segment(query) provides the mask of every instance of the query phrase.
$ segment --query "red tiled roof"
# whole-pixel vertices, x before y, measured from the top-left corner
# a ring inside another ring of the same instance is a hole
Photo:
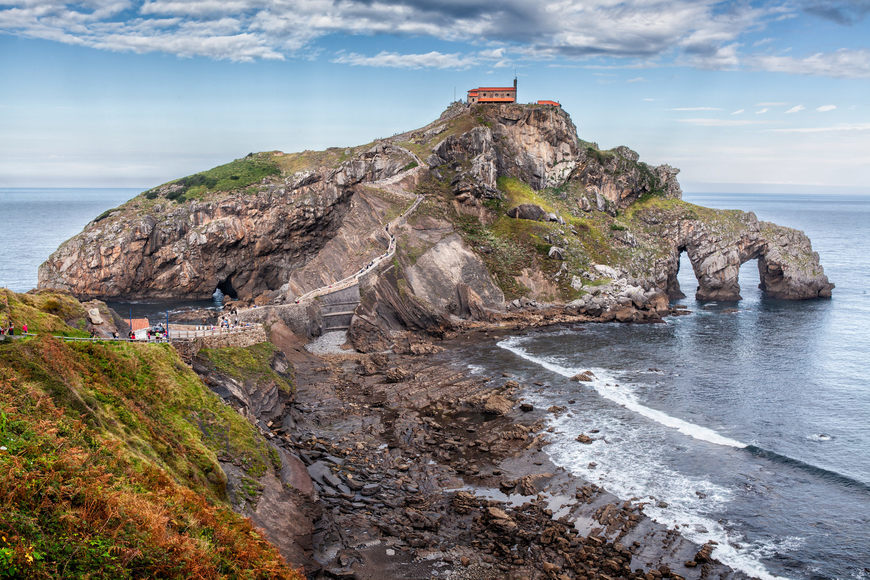
[[[136,331],[147,328],[151,326],[147,318],[135,318],[131,320],[132,324],[132,331]]]
[[[559,107],[561,106],[559,102],[554,101],[550,100],[539,100],[538,99],[537,104],[542,105],[550,105]]]
[[[511,97],[481,97],[478,102],[515,102],[515,98]]]

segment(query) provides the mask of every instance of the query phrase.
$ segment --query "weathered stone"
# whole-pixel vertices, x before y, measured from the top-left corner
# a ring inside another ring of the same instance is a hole
[[[547,217],[547,212],[539,206],[534,204],[522,204],[510,209],[507,212],[508,217],[537,221],[546,221]]]
[[[495,415],[507,415],[511,410],[513,405],[512,402],[502,395],[493,394],[484,401],[483,409],[484,413]]]

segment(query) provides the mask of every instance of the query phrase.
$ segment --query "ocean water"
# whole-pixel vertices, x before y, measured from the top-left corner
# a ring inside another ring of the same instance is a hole
[[[740,276],[743,300],[736,303],[695,303],[692,294],[696,285],[689,262],[684,256],[679,279],[692,314],[649,325],[602,324],[538,331],[469,346],[468,366],[479,373],[512,372],[529,384],[538,380],[547,384],[525,394],[540,409],[555,404],[568,406],[568,412],[553,420],[552,444],[546,448],[556,463],[624,498],[655,498],[645,513],[699,542],[717,540],[716,558],[760,578],[870,578],[870,296],[867,285],[870,262],[870,196],[685,195],[687,200],[704,206],[753,210],[760,218],[801,229],[808,233],[830,279],[837,285],[832,300],[791,302],[764,299],[757,288],[758,274],[754,261],[743,265]],[[137,194],[134,189],[0,189],[0,285],[22,292],[36,286],[38,266],[66,239],[80,231],[92,218]],[[134,316],[166,310],[166,305],[134,305]],[[597,375],[593,383],[576,383],[568,378],[586,369]],[[597,429],[591,446],[575,442],[576,435]],[[117,305],[124,316],[130,305]]]
[[[679,277],[691,315],[668,318],[665,324],[631,325],[603,324],[529,333],[474,347],[468,362],[480,372],[509,371],[526,380],[547,384],[525,394],[539,408],[566,404],[569,412],[549,422],[555,429],[548,452],[556,463],[624,498],[655,498],[645,509],[648,515],[699,542],[717,540],[716,558],[759,578],[870,578],[870,313],[870,296],[866,287],[870,270],[870,196],[687,195],[686,200],[706,206],[755,211],[759,218],[802,229],[809,235],[830,279],[837,285],[832,300],[793,302],[765,299],[757,288],[759,277],[755,260],[743,265],[740,274],[742,300],[735,303],[696,303],[692,295],[697,285],[685,255]],[[587,369],[597,375],[593,383],[576,383],[568,378]],[[576,442],[576,435],[599,429],[591,446]]]
[[[106,210],[117,206],[138,194],[140,190],[125,188],[98,189],[60,188],[0,188],[0,206],[2,210],[0,222],[0,287],[6,287],[17,292],[25,292],[37,286],[37,268],[65,240],[80,232],[86,224]]]

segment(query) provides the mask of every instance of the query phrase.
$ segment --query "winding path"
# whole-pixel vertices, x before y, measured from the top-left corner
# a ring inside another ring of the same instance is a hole
[[[388,223],[383,228],[389,239],[387,251],[374,259],[361,269],[348,277],[328,285],[310,291],[297,297],[293,302],[297,304],[328,294],[342,290],[358,284],[361,277],[370,272],[394,256],[396,248],[396,240],[394,234],[390,232],[406,219],[420,204],[424,200],[424,195],[414,195],[415,201],[402,214]],[[387,178],[370,183],[370,187],[381,189],[404,196],[408,196],[412,194],[396,185],[411,172],[418,172],[428,167],[415,153],[403,147],[392,145],[411,156],[417,162],[417,167],[396,174]]]

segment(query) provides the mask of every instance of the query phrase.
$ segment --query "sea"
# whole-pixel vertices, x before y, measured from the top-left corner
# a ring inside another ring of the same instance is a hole
[[[685,200],[709,207],[754,211],[759,218],[803,230],[809,235],[830,280],[836,284],[832,299],[798,302],[771,300],[761,295],[756,261],[745,263],[740,271],[741,301],[696,303],[693,296],[696,285],[688,258],[682,258],[679,279],[690,315],[669,317],[661,324],[590,324],[540,330],[469,345],[466,358],[470,371],[494,375],[511,372],[525,384],[544,383],[545,387],[532,387],[523,395],[538,408],[565,405],[569,411],[548,419],[554,429],[546,449],[554,463],[624,499],[646,499],[645,514],[699,543],[717,541],[714,557],[756,578],[870,579],[870,250],[870,195],[684,194]],[[0,284],[21,293],[36,286],[38,265],[64,240],[78,232],[94,217],[139,192],[127,189],[0,189],[0,203],[6,219],[0,220]],[[592,383],[577,383],[569,378],[586,369],[596,375]],[[576,442],[578,433],[593,434],[593,444]]]

